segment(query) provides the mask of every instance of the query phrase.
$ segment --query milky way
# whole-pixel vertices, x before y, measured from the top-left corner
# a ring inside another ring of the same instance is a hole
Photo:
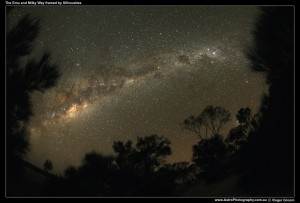
[[[39,57],[43,51],[49,50],[52,55],[51,62],[58,65],[62,74],[56,86],[43,93],[33,93],[32,98],[34,115],[31,119],[29,128],[31,135],[31,149],[27,159],[40,167],[46,159],[52,160],[55,172],[60,172],[69,165],[79,165],[85,153],[94,150],[107,154],[112,153],[112,142],[118,140],[135,140],[137,136],[156,134],[167,137],[171,140],[173,154],[168,158],[168,162],[183,161],[191,161],[192,147],[197,141],[197,137],[183,130],[181,124],[186,117],[200,113],[208,105],[219,105],[230,111],[233,119],[223,132],[224,137],[228,130],[235,125],[235,115],[240,108],[248,106],[256,112],[259,107],[262,93],[266,88],[263,75],[251,72],[245,52],[252,42],[251,32],[258,12],[255,7],[226,6],[222,7],[210,6],[103,6],[31,7],[27,6],[14,9],[9,16],[8,28],[18,21],[25,13],[41,19],[41,29],[31,57]]]

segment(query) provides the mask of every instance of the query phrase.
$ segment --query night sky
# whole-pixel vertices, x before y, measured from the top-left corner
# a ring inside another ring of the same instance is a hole
[[[27,6],[14,9],[8,16],[8,29],[27,13],[41,20],[40,34],[36,40],[32,56],[38,59],[45,50],[52,54],[51,62],[58,65],[61,73],[58,84],[44,93],[32,93],[33,115],[30,122],[31,144],[28,160],[41,168],[46,159],[50,159],[53,163],[54,172],[62,172],[68,165],[80,165],[84,154],[93,150],[106,154],[111,154],[113,141],[130,139],[135,141],[137,136],[145,136],[153,134],[167,137],[171,140],[172,155],[167,158],[168,162],[191,161],[193,145],[197,143],[197,137],[180,126],[184,119],[191,115],[197,115],[208,105],[220,106],[230,111],[232,115],[232,121],[225,127],[222,135],[226,136],[229,129],[236,125],[235,115],[240,108],[248,106],[256,113],[260,105],[262,93],[266,90],[264,75],[250,71],[250,61],[246,58],[245,52],[252,42],[251,32],[254,27],[254,22],[259,10],[254,7],[225,6],[221,7],[210,6],[68,6]]]

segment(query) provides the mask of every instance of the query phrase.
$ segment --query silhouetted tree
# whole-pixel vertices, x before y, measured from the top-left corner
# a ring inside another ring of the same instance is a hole
[[[119,196],[133,196],[137,194],[138,186],[140,181],[140,177],[142,177],[142,176],[141,172],[137,169],[137,160],[135,156],[137,152],[134,146],[132,146],[132,142],[133,141],[129,140],[128,141],[124,143],[120,141],[115,141],[113,144],[113,148],[116,155],[115,157],[115,161],[118,169],[115,175],[115,177],[113,185],[114,189],[113,190],[114,195]]]
[[[57,188],[65,187],[61,193],[58,193],[54,187],[51,189],[48,188],[48,191],[54,190],[53,191],[61,196],[76,196],[80,197],[93,196],[111,196],[112,194],[113,179],[116,172],[116,167],[113,156],[105,156],[99,153],[93,151],[86,154],[83,160],[82,165],[77,168],[73,166],[66,168],[64,172],[65,182]]]
[[[231,114],[226,110],[219,106],[215,107],[211,106],[207,106],[197,117],[191,116],[187,119],[183,123],[186,129],[191,131],[197,134],[200,139],[198,143],[193,146],[193,155],[192,160],[196,165],[201,167],[202,171],[202,174],[205,174],[208,181],[210,176],[221,163],[225,157],[227,153],[227,147],[224,141],[222,136],[218,134],[224,125],[231,120]],[[215,178],[219,176],[215,174]],[[210,173],[207,172],[210,171]]]
[[[24,56],[29,55],[32,50],[33,43],[38,34],[39,28],[39,20],[31,18],[27,15],[21,19],[19,23],[8,32],[6,37],[7,41],[6,43],[7,69],[7,104],[7,111],[8,149],[19,155],[24,154],[28,145],[28,139],[26,136],[26,125],[29,120],[30,114],[32,116],[30,100],[29,102],[30,94],[34,91],[39,91],[43,92],[47,89],[54,86],[59,76],[57,66],[49,64],[50,57],[50,53],[45,53],[39,61],[30,60],[23,66],[21,62]],[[14,139],[23,140],[19,142],[13,142]],[[9,144],[14,143],[13,146]]]
[[[124,143],[120,141],[116,141],[113,143],[113,147],[114,151],[116,154],[117,155],[115,159],[116,159],[116,163],[120,169],[128,169],[134,167],[134,154],[136,154],[136,149],[133,148],[131,139],[130,141],[129,139],[126,143]]]
[[[200,113],[200,115],[196,117],[194,116],[193,115],[184,120],[184,122],[183,124],[185,129],[186,129],[192,132],[196,133],[199,139],[204,139],[203,134],[204,122]],[[205,137],[207,140],[207,134],[208,130],[209,129],[205,128]]]
[[[251,109],[248,107],[244,108],[241,108],[238,112],[236,116],[237,119],[240,124],[250,124],[252,120],[252,116]]]
[[[219,133],[220,129],[228,122],[232,119],[230,113],[221,107],[217,106],[218,107],[208,106],[196,117],[194,116],[190,116],[189,118],[185,119],[183,124],[185,128],[186,129],[195,133],[198,135],[199,139],[207,139],[208,137],[208,132],[212,136]]]
[[[257,125],[258,115],[253,115],[251,109],[248,107],[244,108],[241,108],[238,112],[236,116],[237,119],[239,123],[240,124],[236,127],[231,129],[225,141],[229,146],[228,146],[230,151],[232,152],[236,152],[241,146],[247,143],[248,139],[248,135],[253,134],[256,129],[257,131]]]
[[[150,135],[150,136],[143,137],[139,137],[137,138],[136,151],[137,149],[136,155],[137,161],[141,167],[143,167],[150,172],[152,172],[160,166],[165,162],[165,158],[166,156],[171,154],[170,142],[168,139],[161,136],[154,135]]]
[[[254,32],[254,46],[249,50],[248,55],[252,63],[252,69],[266,73],[269,88],[268,95],[265,96],[261,107],[259,125],[257,132],[249,140],[249,144],[243,154],[242,160],[248,160],[245,164],[247,173],[241,183],[253,194],[269,196],[282,196],[293,195],[294,171],[294,142],[293,138],[294,132],[294,37],[294,8],[289,6],[283,7],[262,7],[260,15],[257,20]],[[256,185],[260,185],[259,189]]]
[[[116,158],[116,162],[119,168],[130,167],[134,166],[135,167],[143,168],[149,172],[153,172],[159,166],[164,163],[164,159],[166,156],[171,154],[170,141],[166,138],[155,135],[152,135],[144,137],[137,137],[137,143],[134,149],[132,146],[132,142],[128,140],[125,144],[120,141],[114,142],[113,146],[114,150],[117,155]]]
[[[170,194],[170,191],[166,192],[167,188],[163,188],[159,184],[159,178],[156,173],[165,161],[164,159],[166,156],[171,154],[170,141],[166,138],[155,135],[151,135],[144,137],[138,137],[135,147],[132,146],[132,142],[128,141],[124,143],[120,141],[114,143],[113,147],[116,153],[116,158],[115,158],[118,168],[118,172],[114,191],[119,192],[115,195],[135,195],[139,196],[156,195],[163,195]],[[161,181],[160,184],[166,184],[166,182]]]
[[[247,142],[247,138],[248,134],[247,128],[244,127],[246,126],[240,125],[236,127],[232,129],[231,129],[225,141],[229,146],[229,150],[234,153],[243,145]]]
[[[38,20],[31,20],[28,15],[21,19],[21,20],[17,26],[7,33],[7,47],[6,51],[7,55],[7,68],[7,81],[6,85],[7,91],[7,100],[6,104],[7,106],[6,110],[7,114],[7,153],[10,155],[20,156],[26,153],[29,143],[28,139],[28,135],[26,131],[26,124],[28,121],[31,114],[31,106],[29,100],[29,95],[27,91],[24,83],[25,77],[24,79],[23,69],[20,65],[20,61],[23,57],[30,53],[33,42],[37,35],[39,27]]]
[[[30,101],[30,94],[35,91],[40,91],[42,92],[54,85],[59,76],[57,67],[49,64],[50,55],[46,52],[39,61],[29,60],[27,62],[23,59],[28,56],[32,52],[32,48],[40,27],[40,21],[27,15],[21,19],[18,24],[6,32],[6,134],[6,155],[7,161],[8,195],[12,194],[14,190],[13,181],[18,179],[23,172],[22,167],[22,160],[29,148],[29,133],[27,128],[30,117],[32,114],[32,109]]]
[[[193,162],[197,163],[199,165],[204,169],[207,169],[211,164],[219,162],[225,157],[227,149],[225,144],[221,135],[217,134],[207,140],[202,140],[198,142],[198,144],[193,146]]]
[[[86,195],[90,195],[91,196],[95,195],[100,196],[105,196],[110,194],[111,190],[111,183],[115,168],[115,167],[113,162],[114,160],[112,156],[105,156],[101,154],[97,153],[93,151],[85,155],[85,157],[83,161],[83,165],[78,168],[78,173],[81,179],[81,184],[85,185],[86,189],[84,190]]]
[[[199,141],[198,144],[194,145],[193,148],[193,159],[192,157],[193,162],[197,165],[201,167],[202,171],[202,176],[205,180],[210,181],[218,179],[219,177],[223,175],[218,169],[219,169],[225,159],[227,152],[227,147],[221,135],[215,134],[215,135],[208,139]]]
[[[48,172],[53,169],[53,165],[51,161],[47,159],[44,164],[44,170],[46,170]]]
[[[257,114],[252,114],[252,112],[250,108],[248,107],[244,108],[241,108],[238,112],[236,116],[236,118],[241,126],[242,125],[243,125],[251,129],[252,131],[256,129],[258,126],[259,115]]]
[[[204,121],[204,125],[211,131],[212,135],[214,135],[218,134],[220,130],[225,124],[231,120],[231,114],[226,110],[221,107],[217,106],[218,107],[208,106],[202,111],[201,116]]]

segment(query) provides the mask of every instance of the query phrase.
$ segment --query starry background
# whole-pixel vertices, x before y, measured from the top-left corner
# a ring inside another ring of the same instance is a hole
[[[41,168],[46,159],[53,161],[54,171],[60,173],[68,166],[73,165],[78,166],[86,153],[92,150],[111,155],[113,141],[130,139],[135,142],[137,136],[146,136],[152,134],[168,137],[171,141],[172,155],[167,158],[167,162],[191,161],[193,145],[197,143],[197,137],[183,129],[181,122],[190,115],[197,115],[208,105],[220,106],[230,111],[233,119],[222,131],[225,137],[230,129],[236,125],[235,115],[240,108],[248,106],[256,113],[260,105],[262,95],[266,88],[264,76],[251,71],[245,52],[252,42],[251,34],[258,11],[257,7],[243,6],[88,6],[24,6],[12,10],[7,19],[7,29],[14,25],[23,15],[28,14],[41,20],[41,29],[30,57],[39,58],[45,50],[52,54],[51,62],[58,65],[62,74],[56,86],[43,93],[32,93],[33,114],[29,128],[31,135],[31,148],[27,159]]]

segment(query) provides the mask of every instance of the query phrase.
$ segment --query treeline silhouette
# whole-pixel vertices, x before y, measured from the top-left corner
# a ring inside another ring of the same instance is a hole
[[[142,137],[138,137],[134,147],[131,140],[124,142],[118,141],[113,144],[114,155],[108,156],[103,155],[94,151],[86,154],[80,167],[71,166],[66,169],[61,179],[50,180],[45,184],[42,195],[47,196],[175,196],[182,195],[188,187],[200,180],[204,180],[209,184],[223,179],[231,175],[230,169],[233,169],[233,158],[247,142],[248,138],[248,133],[256,130],[256,121],[254,116],[249,108],[241,108],[236,117],[240,124],[235,128],[231,130],[226,139],[218,133],[221,129],[231,118],[230,113],[221,107],[207,106],[198,117],[191,116],[182,122],[184,127],[199,136],[199,142],[193,146],[193,154],[192,163],[186,162],[181,162],[170,164],[165,164],[165,157],[171,154],[170,141],[166,138],[153,135]],[[205,137],[200,136],[203,130]]]
[[[165,157],[171,154],[170,141],[166,138],[154,135],[143,137],[138,137],[134,147],[133,142],[129,140],[126,142],[117,141],[112,145],[116,156],[106,156],[94,151],[86,154],[84,158],[81,166],[77,167],[69,166],[64,172],[64,178],[59,181],[54,181],[50,180],[45,186],[44,195],[55,196],[175,196],[175,187],[178,182],[188,182],[188,163],[165,164]]]
[[[199,140],[193,147],[193,154],[191,162],[166,163],[166,157],[171,154],[170,140],[157,135],[138,137],[134,145],[131,139],[125,142],[119,141],[114,142],[112,147],[114,151],[114,155],[104,155],[95,151],[86,154],[81,165],[77,167],[71,166],[66,168],[63,175],[54,177],[47,174],[48,179],[35,196],[68,196],[72,197],[105,196],[180,196],[193,185],[200,181],[204,181],[208,184],[213,184],[232,176],[240,175],[239,186],[244,196],[294,196],[294,186],[294,85],[294,40],[293,20],[294,12],[293,7],[262,7],[254,32],[254,45],[249,50],[247,54],[252,64],[252,70],[266,73],[269,92],[264,96],[260,110],[257,114],[253,114],[249,107],[241,108],[235,116],[238,122],[237,126],[231,129],[227,135],[221,134],[223,128],[232,118],[231,113],[219,106],[207,106],[199,115],[187,117],[182,124],[185,129],[194,133]],[[30,93],[36,90],[43,91],[54,85],[59,76],[56,66],[49,65],[49,54],[45,54],[38,62],[28,61],[22,66],[21,60],[30,53],[33,42],[38,33],[39,25],[38,20],[25,16],[18,25],[7,33],[7,137],[6,141],[8,189],[8,195],[14,195],[15,186],[22,176],[22,160],[26,154],[29,145],[27,127],[31,114]],[[51,160],[46,160],[44,166],[46,175],[53,167]]]

